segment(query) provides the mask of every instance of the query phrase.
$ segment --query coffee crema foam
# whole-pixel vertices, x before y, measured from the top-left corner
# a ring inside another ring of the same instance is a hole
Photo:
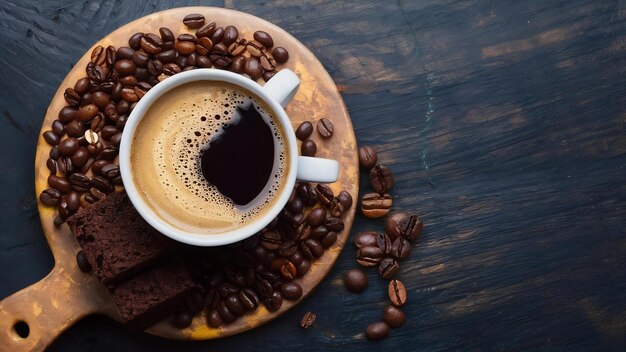
[[[288,161],[285,145],[285,135],[272,116],[269,108],[251,93],[228,83],[208,81],[201,81],[184,84],[160,96],[147,111],[137,127],[131,147],[131,165],[134,183],[147,204],[164,220],[175,227],[190,232],[200,234],[222,233],[237,228],[262,216],[279,194],[285,179]],[[270,179],[261,193],[247,205],[241,206],[222,194],[203,177],[200,163],[202,151],[213,140],[224,132],[224,127],[235,122],[237,107],[253,104],[273,133],[274,141],[274,163]]]

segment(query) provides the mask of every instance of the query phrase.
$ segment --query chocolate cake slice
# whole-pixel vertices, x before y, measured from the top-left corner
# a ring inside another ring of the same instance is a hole
[[[170,240],[152,228],[136,211],[125,192],[116,192],[84,209],[67,219],[67,222],[82,248],[98,279],[105,284],[112,284],[123,280],[149,267],[162,258],[172,245]]]
[[[196,286],[190,275],[181,262],[177,260],[160,263],[148,270],[136,275],[124,282],[107,287],[113,298],[114,302],[118,309],[123,322],[132,330],[142,330],[162,320],[173,313],[175,309]]]

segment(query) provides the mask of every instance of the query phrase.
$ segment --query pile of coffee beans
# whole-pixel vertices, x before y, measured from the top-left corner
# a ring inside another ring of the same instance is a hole
[[[213,22],[208,23],[202,14],[190,14],[184,18],[183,22],[191,33],[182,33],[177,36],[169,28],[161,27],[158,33],[136,33],[129,38],[127,46],[98,46],[92,51],[90,63],[85,67],[85,75],[64,91],[64,97],[67,105],[63,107],[49,129],[43,133],[43,138],[52,147],[46,164],[49,171],[48,188],[40,194],[39,199],[43,204],[57,208],[58,215],[53,221],[59,227],[70,215],[113,192],[122,182],[116,159],[123,130],[129,115],[139,101],[153,86],[177,73],[198,68],[215,68],[227,70],[245,75],[254,80],[261,78],[268,81],[290,57],[288,51],[284,47],[274,46],[272,35],[263,31],[255,31],[252,38],[243,38],[236,27],[231,25],[222,27]]]
[[[369,231],[362,232],[354,237],[353,242],[357,249],[356,260],[359,265],[366,268],[372,268],[377,267],[379,275],[384,279],[389,281],[388,294],[391,305],[385,308],[382,322],[377,322],[368,326],[365,333],[366,337],[373,340],[384,338],[389,334],[391,328],[395,328],[404,324],[406,320],[405,314],[398,308],[406,303],[407,296],[405,286],[401,281],[394,279],[400,270],[400,262],[409,257],[411,250],[411,246],[419,237],[424,225],[418,216],[400,212],[388,214],[391,208],[392,200],[388,193],[394,183],[391,171],[386,167],[378,164],[378,157],[375,149],[369,146],[363,146],[358,150],[360,166],[369,171],[370,183],[375,192],[364,194],[361,199],[361,209],[364,216],[371,218],[379,218],[387,215],[385,232]],[[344,284],[350,292],[360,292],[366,288],[368,281],[367,275],[362,269],[351,269],[344,274]]]

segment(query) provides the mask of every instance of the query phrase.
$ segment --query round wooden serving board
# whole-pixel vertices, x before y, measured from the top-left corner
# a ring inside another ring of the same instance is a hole
[[[342,99],[332,79],[314,55],[301,43],[279,27],[252,15],[227,9],[208,7],[187,7],[158,12],[134,21],[109,34],[94,45],[126,47],[128,38],[136,32],[158,32],[158,27],[168,27],[177,35],[184,32],[194,33],[181,24],[183,17],[190,13],[201,13],[209,21],[216,21],[218,26],[236,25],[242,37],[251,38],[254,30],[264,30],[273,36],[275,44],[287,48],[291,56],[285,67],[292,69],[301,78],[301,85],[294,99],[286,109],[295,129],[304,119],[315,122],[324,116],[330,118],[335,126],[335,135],[328,140],[324,140],[315,132],[312,137],[318,145],[318,156],[339,160],[341,167],[338,181],[331,186],[335,192],[345,189],[353,195],[355,203],[345,216],[346,227],[339,237],[337,243],[312,265],[311,270],[299,280],[305,297],[316,287],[332,267],[346,241],[354,218],[358,188],[358,162],[355,137],[350,119]],[[0,350],[19,351],[36,351],[45,349],[61,332],[86,315],[98,313],[107,315],[118,321],[117,313],[106,290],[92,274],[82,273],[77,266],[75,256],[80,249],[72,233],[66,225],[57,228],[52,224],[57,210],[39,203],[38,206],[44,232],[55,258],[55,265],[50,274],[40,281],[0,301]],[[182,330],[175,328],[167,320],[152,327],[147,332],[168,338],[190,340],[202,340],[232,335],[255,327],[274,319],[297,303],[285,301],[279,311],[270,314],[263,306],[233,323],[217,329],[210,328],[206,325],[204,316],[197,317],[189,328]],[[35,163],[35,183],[37,195],[47,188],[47,178],[49,174],[46,164],[50,147],[43,139],[42,133],[50,128],[52,121],[56,119],[59,111],[66,104],[63,97],[64,90],[86,75],[85,68],[90,59],[92,47],[83,56],[65,78],[58,89],[46,113],[39,139]],[[15,330],[16,324],[24,324],[28,325],[29,335],[23,339]]]

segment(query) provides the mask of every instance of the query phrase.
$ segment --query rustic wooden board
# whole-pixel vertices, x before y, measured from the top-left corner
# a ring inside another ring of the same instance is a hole
[[[356,142],[350,118],[334,83],[321,64],[307,48],[284,30],[260,18],[241,12],[221,8],[207,7],[187,7],[158,12],[132,22],[117,29],[93,45],[76,64],[60,85],[47,111],[40,133],[35,161],[35,189],[37,194],[48,188],[47,179],[49,172],[46,165],[50,148],[41,135],[48,129],[62,107],[66,105],[63,95],[64,90],[85,75],[85,68],[90,59],[91,50],[97,45],[117,47],[127,45],[128,38],[137,32],[147,32],[158,33],[158,27],[168,27],[177,34],[190,31],[182,24],[183,17],[190,13],[200,13],[221,27],[232,24],[238,27],[240,36],[251,38],[254,30],[264,30],[272,35],[276,45],[286,47],[291,57],[285,66],[291,69],[301,78],[301,86],[286,110],[295,129],[302,121],[308,120],[314,122],[324,117],[331,117],[336,129],[334,136],[326,141],[316,133],[312,136],[318,146],[317,156],[338,160],[342,166],[337,183],[330,184],[336,194],[343,189],[356,196],[358,192],[358,159],[356,153]],[[56,228],[53,223],[57,210],[39,203],[39,212],[45,235],[55,258],[55,267],[44,280],[9,297],[0,302],[0,345],[10,346],[12,351],[42,350],[59,334],[78,320],[89,314],[100,313],[119,320],[117,313],[105,289],[93,276],[82,273],[77,267],[75,257],[79,247],[67,225]],[[278,311],[270,312],[263,306],[228,325],[215,329],[207,326],[204,312],[195,318],[191,326],[183,330],[176,328],[168,321],[164,321],[148,329],[147,332],[167,338],[187,340],[203,340],[232,335],[256,327],[277,317],[298,303],[286,301]],[[356,204],[344,216],[346,227],[339,236],[336,244],[324,253],[322,257],[312,263],[309,273],[297,280],[303,288],[303,297],[307,296],[331,269],[346,241],[354,218]],[[18,338],[11,326],[21,319],[30,326],[30,335],[25,339]]]
[[[400,274],[409,291],[409,301],[403,308],[409,317],[405,326],[392,331],[388,339],[372,344],[361,335],[366,325],[380,318],[387,284],[369,269],[370,286],[361,294],[348,294],[341,284],[342,272],[355,266],[353,246],[345,246],[330,274],[304,302],[265,326],[225,339],[189,343],[129,332],[108,317],[90,316],[69,329],[48,350],[53,351],[257,351],[261,349],[296,351],[626,351],[626,111],[626,1],[611,0],[465,0],[336,1],[332,0],[208,0],[201,3],[234,8],[260,16],[286,29],[312,50],[338,85],[351,116],[359,143],[377,146],[381,160],[395,172],[394,209],[420,213],[426,224],[425,232]],[[52,96],[71,65],[98,39],[134,18],[171,7],[198,4],[197,0],[123,1],[105,0],[66,1],[7,0],[0,2],[0,116],[2,120],[0,157],[2,196],[0,200],[0,269],[0,293],[2,298],[42,278],[54,264],[41,229],[34,198],[32,158],[42,118]],[[381,223],[356,216],[352,233],[380,228]],[[315,311],[319,316],[311,328],[302,332],[297,323],[306,311]],[[367,192],[369,185],[362,172],[360,189]]]

